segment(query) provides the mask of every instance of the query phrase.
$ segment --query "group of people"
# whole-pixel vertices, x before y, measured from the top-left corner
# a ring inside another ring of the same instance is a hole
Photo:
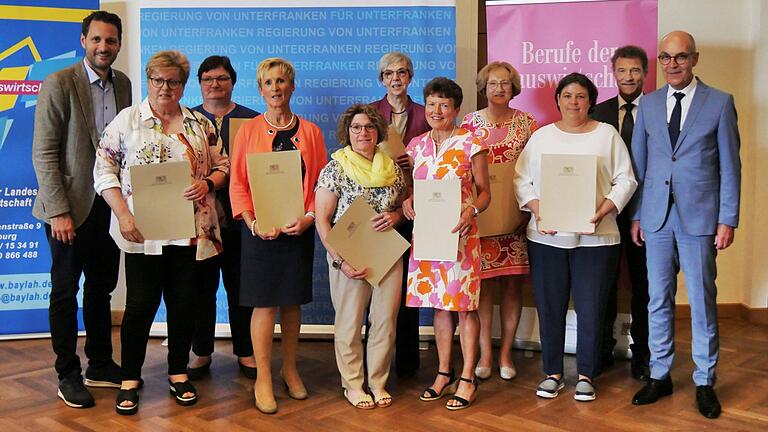
[[[197,69],[204,104],[190,109],[180,103],[190,72],[189,60],[178,51],[159,51],[146,62],[147,99],[132,105],[130,79],[111,67],[120,49],[122,28],[119,16],[99,10],[84,18],[81,38],[85,59],[45,79],[36,109],[33,160],[40,187],[33,213],[44,222],[52,254],[50,320],[59,383],[58,396],[69,406],[83,408],[95,404],[86,386],[119,388],[115,408],[119,414],[136,414],[150,327],[162,297],[167,307],[169,389],[177,404],[187,406],[199,400],[193,381],[204,376],[211,368],[216,309],[215,298],[221,273],[227,294],[233,351],[243,375],[254,380],[255,407],[266,414],[277,412],[271,369],[273,328],[279,312],[282,350],[280,376],[293,400],[309,397],[296,364],[302,305],[311,302],[315,233],[326,248],[334,322],[334,348],[344,396],[357,409],[385,408],[394,402],[386,387],[394,351],[396,374],[409,379],[419,370],[418,308],[432,308],[438,363],[435,379],[418,397],[431,402],[448,395],[447,410],[467,409],[478,395],[478,379],[487,379],[494,369],[491,336],[494,293],[499,292],[502,337],[498,361],[499,376],[508,381],[516,376],[512,347],[522,308],[521,285],[529,276],[535,292],[545,377],[535,391],[540,398],[556,398],[565,386],[563,368],[566,316],[571,295],[577,316],[576,401],[596,399],[595,379],[613,364],[613,332],[621,256],[627,257],[632,291],[632,376],[646,382],[632,403],[646,405],[672,393],[673,321],[676,274],[683,269],[692,310],[694,374],[699,412],[714,419],[721,409],[713,388],[718,355],[715,274],[715,252],[730,246],[738,219],[740,172],[738,128],[732,96],[706,86],[691,73],[699,58],[692,35],[673,31],[660,41],[658,59],[668,86],[643,96],[648,59],[644,50],[630,45],[616,50],[611,61],[620,95],[597,105],[598,90],[585,74],[572,73],[560,80],[553,96],[561,119],[540,128],[533,116],[509,106],[522,90],[519,73],[507,62],[495,61],[482,68],[476,77],[477,91],[488,99],[488,107],[469,114],[456,126],[464,95],[460,86],[446,77],[433,78],[423,89],[424,106],[414,102],[407,92],[415,73],[411,59],[401,52],[386,53],[379,62],[378,77],[387,93],[380,101],[348,107],[340,117],[336,133],[341,148],[328,157],[321,128],[291,111],[296,71],[287,59],[263,59],[257,70],[258,87],[267,109],[261,114],[231,101],[237,74],[227,56],[210,56]],[[456,261],[418,260],[409,252],[374,286],[326,241],[329,232],[358,196],[376,211],[370,223],[375,231],[396,230],[413,243],[430,240],[413,235],[414,207],[413,180],[459,180],[462,208],[452,232],[460,234]],[[189,162],[191,180],[183,196],[193,203],[196,237],[187,239],[145,240],[134,219],[130,167],[174,161]],[[593,233],[558,232],[540,229],[541,158],[546,154],[597,155],[597,194]],[[300,152],[304,214],[283,227],[260,231],[249,184],[247,154],[294,150]],[[514,191],[525,219],[512,233],[480,238],[476,217],[491,204],[489,164],[515,163]],[[121,365],[112,360],[109,296],[117,283],[119,251],[124,250],[127,296],[121,331]],[[81,273],[85,276],[83,313],[89,364],[83,381],[77,345],[76,297]],[[407,145],[405,154],[393,159],[378,144],[395,135]],[[462,365],[452,366],[453,335],[458,325]],[[230,119],[247,118],[235,136],[230,136]],[[360,324],[369,322],[363,345]]]

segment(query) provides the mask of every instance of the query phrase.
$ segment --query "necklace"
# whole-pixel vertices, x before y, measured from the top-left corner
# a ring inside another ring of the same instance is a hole
[[[273,128],[279,130],[283,130],[287,129],[291,126],[295,119],[295,114],[292,113],[290,120],[283,126],[278,126],[269,121],[268,117],[265,112],[264,117],[265,121]]]
[[[399,115],[404,113],[408,110],[407,109],[403,109],[403,110],[398,112],[392,111],[391,114]]]
[[[442,141],[440,142],[435,138],[434,133],[433,135],[434,130],[431,130],[429,133],[430,138],[432,139],[435,144],[435,145],[439,150],[440,145],[445,141],[449,139],[454,136],[455,128],[456,130],[455,124],[452,129],[451,134]]]

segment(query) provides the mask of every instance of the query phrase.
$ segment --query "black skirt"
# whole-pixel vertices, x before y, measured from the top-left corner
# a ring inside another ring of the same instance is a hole
[[[300,236],[291,236],[284,234],[273,240],[267,241],[252,235],[251,231],[240,220],[242,241],[241,252],[241,276],[240,305],[250,307],[271,307],[307,304],[312,301],[312,281],[315,238],[315,229],[313,225]]]

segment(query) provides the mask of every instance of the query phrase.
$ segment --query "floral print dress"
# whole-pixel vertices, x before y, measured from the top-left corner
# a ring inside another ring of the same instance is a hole
[[[534,131],[538,129],[538,125],[532,115],[518,110],[513,110],[513,114],[510,119],[502,123],[492,124],[478,111],[470,113],[464,118],[461,126],[473,132],[477,138],[488,145],[488,160],[488,164],[510,162],[515,163],[526,144]],[[487,279],[502,276],[527,274],[529,270],[526,237],[525,230],[514,233],[481,238],[481,279]]]
[[[456,261],[435,261],[417,260],[413,258],[413,247],[409,262],[406,301],[408,307],[427,307],[450,311],[468,311],[477,310],[480,291],[480,241],[475,219],[467,237],[460,237],[459,244],[458,257]],[[463,208],[472,204],[474,182],[471,163],[472,157],[480,152],[487,151],[487,147],[469,131],[465,129],[456,129],[455,135],[444,141],[437,150],[429,132],[415,138],[409,144],[406,151],[414,160],[413,179],[418,180],[460,179]],[[414,233],[413,243],[428,239],[418,239]]]

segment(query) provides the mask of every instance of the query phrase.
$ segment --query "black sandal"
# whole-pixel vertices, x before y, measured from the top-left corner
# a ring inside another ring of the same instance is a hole
[[[139,406],[139,398],[138,391],[140,387],[129,389],[120,389],[117,395],[116,399],[116,403],[115,407],[117,414],[124,415],[131,415],[135,414],[138,410]],[[133,404],[129,406],[123,406],[122,403],[126,401],[130,402]]]
[[[197,392],[195,388],[189,380],[182,382],[172,382],[169,380],[170,387],[170,391],[171,395],[175,397],[176,403],[182,406],[189,406],[195,404],[197,401]],[[194,395],[190,397],[182,397],[186,393],[191,393]]]
[[[437,374],[440,375],[445,376],[449,378],[449,383],[444,386],[442,390],[438,393],[434,388],[430,387],[424,390],[420,396],[420,400],[425,401],[433,401],[441,399],[444,395],[455,392],[458,385],[458,380],[454,377],[454,372],[453,368],[450,372],[446,372],[438,371]],[[430,396],[425,396],[424,393],[426,393]]]
[[[461,376],[460,380],[474,385],[475,389],[472,395],[469,400],[463,398],[455,395],[449,399],[448,404],[445,405],[448,410],[461,410],[469,407],[473,403],[476,398],[478,387],[478,382],[476,378],[470,379],[472,380],[462,377]],[[459,402],[459,405],[448,405],[452,401]]]

